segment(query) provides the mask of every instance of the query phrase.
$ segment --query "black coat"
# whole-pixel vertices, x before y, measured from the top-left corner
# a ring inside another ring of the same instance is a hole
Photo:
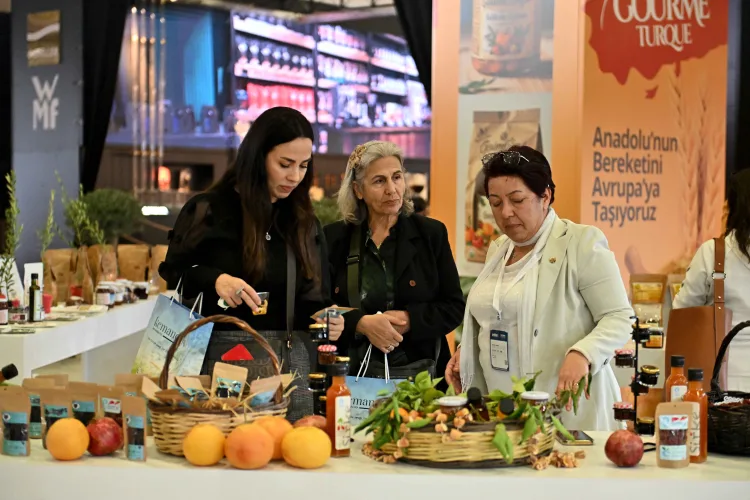
[[[396,233],[396,259],[394,275],[395,287],[395,309],[409,312],[410,329],[405,335],[401,345],[411,362],[421,359],[434,359],[436,339],[441,338],[440,354],[436,368],[436,376],[442,377],[451,354],[445,337],[461,324],[464,316],[465,304],[457,270],[451,250],[446,227],[439,221],[418,215],[400,216]],[[325,227],[331,276],[331,296],[334,303],[343,307],[349,306],[347,283],[347,260],[350,248],[350,241],[355,229],[354,225],[340,221]],[[340,353],[346,355],[355,341],[355,327],[365,312],[357,310],[345,314],[345,329],[337,344]]]

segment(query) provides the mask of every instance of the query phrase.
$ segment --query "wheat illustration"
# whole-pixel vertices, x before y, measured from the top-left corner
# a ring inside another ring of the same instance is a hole
[[[670,72],[669,88],[680,140],[679,152],[683,185],[682,197],[683,205],[683,227],[685,238],[685,246],[682,254],[665,267],[664,272],[671,273],[686,268],[698,247],[707,239],[718,236],[722,224],[724,172],[725,165],[724,152],[725,130],[721,122],[722,118],[715,113],[717,107],[710,102],[706,80],[700,82],[696,91],[689,93],[681,78]]]

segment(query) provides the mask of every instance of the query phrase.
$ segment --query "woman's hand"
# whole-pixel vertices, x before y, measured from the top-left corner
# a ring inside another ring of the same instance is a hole
[[[558,397],[562,391],[568,390],[575,394],[579,389],[579,384],[582,378],[585,385],[584,389],[584,393],[589,400],[588,386],[589,362],[585,356],[579,352],[575,351],[570,351],[565,358],[559,373],[558,382],[556,393]],[[569,412],[572,408],[572,397],[565,406]]]
[[[329,328],[328,333],[329,340],[334,342],[338,340],[341,336],[343,332],[345,323],[344,317],[345,316],[341,315],[337,317],[330,317],[328,321]],[[317,318],[316,321],[319,324],[326,324],[326,318]]]
[[[387,311],[383,313],[389,320],[391,324],[397,332],[403,335],[410,330],[410,318],[408,312],[402,311],[393,310],[391,311]]]
[[[368,315],[361,318],[357,326],[357,331],[365,335],[374,346],[386,354],[392,352],[403,340],[402,335],[396,331],[391,323],[392,320],[388,318],[385,314],[378,314],[374,315]]]
[[[256,291],[243,280],[226,274],[221,274],[217,279],[215,283],[215,288],[216,292],[230,307],[235,308],[244,302],[251,308],[253,312],[257,312],[262,302],[259,297]]]
[[[456,394],[460,394],[462,390],[460,378],[460,345],[451,358],[446,367],[445,376],[446,382],[454,388]]]

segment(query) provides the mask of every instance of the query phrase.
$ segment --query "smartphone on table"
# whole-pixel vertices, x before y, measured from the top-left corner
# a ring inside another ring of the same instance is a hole
[[[557,440],[562,444],[566,446],[589,446],[593,445],[594,441],[590,436],[583,431],[577,430],[570,430],[569,433],[575,438],[571,440],[564,436],[558,431],[556,435]]]

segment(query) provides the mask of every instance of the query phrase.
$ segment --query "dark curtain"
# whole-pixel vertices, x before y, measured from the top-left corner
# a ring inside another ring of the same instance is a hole
[[[750,94],[741,90],[750,86],[750,5],[742,0],[730,0],[730,8],[728,42],[727,107],[726,127],[727,131],[726,151],[727,181],[733,172],[746,168],[750,168],[750,143],[742,139],[750,135]]]
[[[407,41],[419,73],[420,80],[424,86],[428,100],[431,104],[432,32],[432,0],[395,0],[395,6]]]
[[[132,0],[84,0],[83,25],[84,97],[83,114],[84,120],[80,178],[85,192],[92,191],[95,187],[107,134],[116,86],[122,41],[127,15],[132,4]]]
[[[8,197],[4,177],[11,171],[12,157],[12,102],[11,98],[12,74],[11,31],[11,13],[0,13],[0,75],[4,75],[0,80],[0,217],[1,219],[8,204]]]

